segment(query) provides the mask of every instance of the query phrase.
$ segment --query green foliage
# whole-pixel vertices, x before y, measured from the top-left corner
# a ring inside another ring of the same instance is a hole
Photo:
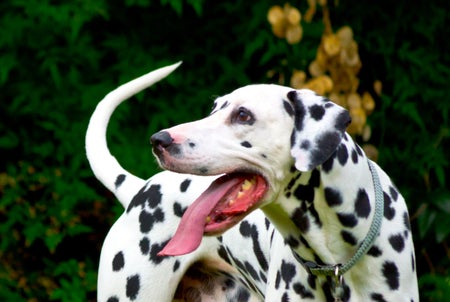
[[[88,167],[84,150],[84,136],[89,118],[98,101],[116,86],[157,67],[183,60],[183,65],[170,77],[118,108],[109,126],[108,139],[112,152],[127,169],[145,179],[159,170],[151,154],[147,138],[157,130],[206,115],[215,96],[253,82],[287,82],[277,77],[267,77],[269,70],[289,74],[293,68],[305,70],[315,55],[323,28],[319,14],[311,24],[302,24],[305,33],[300,44],[291,45],[273,36],[265,16],[273,1],[240,1],[234,2],[194,0],[36,1],[7,0],[0,3],[0,85],[2,92],[0,107],[0,148],[5,159],[0,164],[0,301],[95,301],[96,273],[101,244],[109,228],[123,210],[110,193],[99,184]],[[409,203],[416,246],[422,300],[439,301],[448,296],[449,255],[448,250],[450,202],[449,147],[449,89],[445,82],[450,76],[448,17],[445,1],[419,2],[416,7],[421,14],[409,10],[409,1],[367,3],[353,0],[331,8],[333,26],[348,24],[353,28],[362,55],[361,90],[369,90],[374,78],[384,83],[384,91],[370,120],[373,131],[372,142],[380,150],[380,161],[395,181]],[[306,0],[293,4],[305,12]]]

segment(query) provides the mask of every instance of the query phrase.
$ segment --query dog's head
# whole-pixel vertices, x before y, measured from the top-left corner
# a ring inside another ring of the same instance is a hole
[[[197,221],[202,228],[188,229],[192,233],[218,234],[228,229],[253,210],[275,200],[281,189],[295,169],[302,171],[309,171],[325,162],[335,151],[342,139],[350,120],[348,112],[343,108],[309,90],[294,90],[290,88],[276,85],[249,85],[216,99],[211,114],[204,119],[176,126],[154,134],[151,138],[154,153],[161,167],[176,172],[200,175],[224,175],[212,184],[186,212],[186,220]]]

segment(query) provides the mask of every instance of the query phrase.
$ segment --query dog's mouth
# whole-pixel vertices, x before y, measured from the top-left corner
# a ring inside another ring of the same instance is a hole
[[[267,191],[268,185],[265,179],[260,174],[240,173],[232,173],[223,176],[215,180],[185,212],[174,236],[158,255],[181,255],[189,253],[195,250],[200,245],[203,235],[216,235],[224,232],[242,220],[247,214],[256,209]]]

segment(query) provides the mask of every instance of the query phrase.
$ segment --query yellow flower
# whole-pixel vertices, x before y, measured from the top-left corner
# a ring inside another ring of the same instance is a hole
[[[300,24],[301,18],[301,13],[297,8],[293,7],[286,3],[283,8],[277,5],[273,6],[269,9],[267,17],[268,21],[271,25],[272,31],[276,37],[281,38],[285,38],[289,44],[294,44],[298,43],[301,39],[303,34],[303,30]]]

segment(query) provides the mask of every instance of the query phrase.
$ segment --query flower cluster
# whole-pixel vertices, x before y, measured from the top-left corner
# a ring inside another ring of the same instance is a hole
[[[289,44],[294,44],[299,43],[301,39],[303,34],[303,30],[300,24],[301,18],[301,14],[299,10],[293,7],[286,3],[283,8],[277,5],[271,7],[268,13],[267,18],[272,28],[272,33],[279,38],[285,38]]]
[[[361,135],[365,141],[370,138],[370,128],[366,123],[367,117],[374,110],[375,104],[374,100],[371,95],[367,92],[360,94],[357,91],[359,83],[358,73],[362,65],[358,51],[358,46],[353,37],[353,33],[350,27],[346,26],[341,28],[335,33],[328,34],[324,35],[318,48],[315,60],[310,63],[308,70],[312,78],[306,81],[306,73],[303,71],[294,70],[291,79],[291,86],[294,88],[308,88],[315,91],[319,94],[326,95],[335,102],[345,107],[349,110],[352,117],[352,122],[347,131],[353,135]]]
[[[352,122],[347,130],[352,136],[359,136],[366,142],[370,139],[371,129],[367,123],[367,116],[371,114],[375,108],[375,101],[369,92],[358,93],[359,81],[358,74],[362,66],[358,49],[358,45],[353,36],[353,30],[346,25],[333,33],[325,0],[309,1],[309,8],[304,17],[305,22],[310,22],[315,14],[315,7],[318,2],[323,8],[323,20],[325,27],[315,58],[309,65],[308,74],[301,70],[293,70],[290,82],[290,86],[297,89],[306,88],[313,90],[319,94],[329,97],[332,101],[348,109],[352,118]],[[301,13],[296,9],[287,4],[282,8],[274,5],[269,11],[268,18],[275,36],[286,39],[290,44],[295,44],[291,41],[300,41],[302,32],[300,23]],[[377,159],[377,149],[371,145],[365,145],[364,148],[371,158]],[[373,89],[379,96],[381,93],[381,82],[375,81]],[[293,32],[300,32],[296,37]],[[293,35],[297,39],[292,39]]]

